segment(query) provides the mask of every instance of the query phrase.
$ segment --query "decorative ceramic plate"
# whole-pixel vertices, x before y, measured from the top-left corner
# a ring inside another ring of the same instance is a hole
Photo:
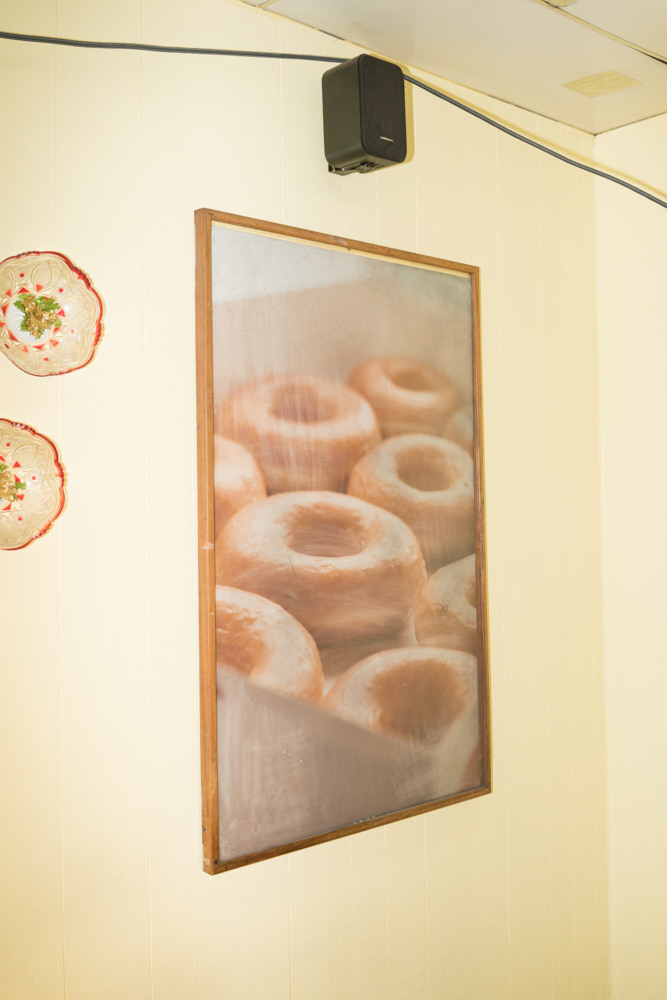
[[[56,445],[48,438],[27,425],[0,418],[0,549],[21,549],[46,533],[62,511],[66,501],[65,474]]]
[[[41,376],[62,374],[85,366],[91,361],[102,335],[104,308],[102,301],[87,275],[62,254],[56,252],[34,251],[10,257],[0,263],[0,351],[26,373]]]

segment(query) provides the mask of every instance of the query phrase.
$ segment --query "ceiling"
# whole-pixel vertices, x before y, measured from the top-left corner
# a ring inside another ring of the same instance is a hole
[[[541,0],[244,0],[351,42],[381,55],[594,134],[617,128],[667,111],[667,65],[588,27],[592,25],[667,58],[667,0],[571,0],[562,11]],[[567,0],[551,0],[559,5]]]

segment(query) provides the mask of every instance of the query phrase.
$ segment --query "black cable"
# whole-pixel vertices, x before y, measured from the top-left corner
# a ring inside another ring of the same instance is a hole
[[[614,182],[662,207],[667,209],[667,202],[630,182],[582,162],[575,160],[528,137],[514,131],[508,127],[488,116],[470,107],[414,78],[404,75],[406,81],[418,87],[468,113],[510,136],[554,157],[569,165],[574,166],[602,178]]]
[[[347,60],[341,58],[302,54],[296,54],[259,51],[251,51],[154,45],[150,44],[125,42],[94,42],[82,40],[12,33],[0,31],[0,38],[11,40],[85,48],[123,50],[129,50],[184,54],[230,56],[259,58],[316,61],[334,63],[342,63]]]
[[[99,49],[132,50],[171,53],[229,56],[252,58],[265,58],[337,63],[347,62],[342,58],[303,54],[164,46],[139,43],[99,42],[11,33],[0,31],[0,38],[19,41]],[[565,163],[617,184],[647,199],[661,207],[667,208],[666,201],[621,178],[567,156],[511,129],[490,117],[410,76],[404,74],[405,81],[456,107],[514,138]]]

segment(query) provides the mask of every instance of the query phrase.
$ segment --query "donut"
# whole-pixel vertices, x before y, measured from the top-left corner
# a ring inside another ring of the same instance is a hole
[[[345,672],[334,684],[321,702],[322,707],[360,726],[378,732],[396,735],[418,743],[431,745],[440,741],[454,724],[477,705],[477,669],[475,657],[462,651],[419,648],[386,650],[366,658]]]
[[[351,641],[382,634],[393,634],[403,627],[425,582],[425,568],[419,545],[411,530],[394,515],[354,497],[331,492],[317,491],[277,494],[239,510],[216,539],[217,582],[252,591],[280,604],[304,625],[318,642]]]
[[[277,604],[255,594],[224,586],[217,586],[215,591],[216,609],[216,664],[219,669],[231,669],[246,676],[255,683],[283,694],[312,701],[319,701],[323,690],[323,676],[319,655],[313,639],[297,621]]]
[[[266,489],[263,478],[252,455],[241,444],[216,434],[214,438],[214,485],[215,507],[215,528],[216,534],[239,509],[249,503],[266,497]]]
[[[244,385],[221,402],[217,416],[217,431],[243,444],[254,456],[264,476],[268,493],[309,489],[344,491],[351,467],[362,455],[381,440],[379,426],[372,408],[364,398],[344,384],[318,376],[288,374],[269,377]]]
[[[416,433],[441,435],[449,419],[459,404],[459,394],[453,383],[435,368],[411,358],[391,356],[368,359],[355,368],[349,379],[349,385],[366,398],[375,411],[384,437]]]
[[[458,445],[446,439],[421,434],[389,438],[359,461],[352,470],[348,487],[348,493],[392,512],[407,523],[420,542],[429,572],[475,551],[474,487],[474,469],[471,457]]]
[[[414,616],[415,631],[419,644],[423,646],[459,649],[473,653],[477,650],[477,629],[475,555],[471,555],[439,569],[428,581],[418,599]]]
[[[472,413],[469,408],[462,407],[455,412],[446,424],[443,430],[443,436],[448,439],[453,441],[461,446],[471,455],[473,455],[474,443],[474,434]]]

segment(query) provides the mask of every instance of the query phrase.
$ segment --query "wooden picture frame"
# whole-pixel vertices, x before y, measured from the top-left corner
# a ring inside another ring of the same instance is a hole
[[[479,324],[479,271],[476,267],[201,208],[195,213],[202,777],[204,870],[220,872],[487,793],[491,790]]]

